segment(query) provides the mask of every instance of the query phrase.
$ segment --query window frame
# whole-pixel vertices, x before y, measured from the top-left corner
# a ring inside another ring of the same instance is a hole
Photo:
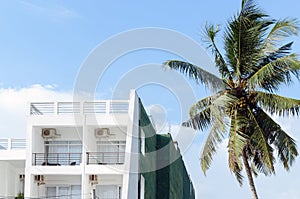
[[[59,195],[59,188],[66,188],[68,189],[68,193],[66,197],[69,199],[72,199],[72,187],[75,186],[79,186],[80,188],[80,194],[79,198],[81,198],[82,194],[82,186],[79,184],[74,184],[70,185],[64,184],[61,184],[57,185],[49,185],[45,187],[45,194],[46,198],[49,197],[53,197],[58,198],[63,197]],[[47,195],[48,189],[49,188],[55,188],[55,196],[49,196]]]

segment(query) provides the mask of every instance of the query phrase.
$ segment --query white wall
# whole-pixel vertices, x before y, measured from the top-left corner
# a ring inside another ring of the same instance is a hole
[[[0,185],[0,196],[16,196],[18,193],[20,189],[20,181],[19,176],[20,174],[24,174],[24,168],[18,168],[16,167],[8,161],[0,161],[0,176],[1,182],[5,182],[5,183]]]
[[[33,127],[32,130],[32,141],[31,143],[32,151],[36,153],[43,153],[44,151],[44,140],[42,136],[41,135],[42,128],[40,127]]]
[[[137,199],[138,197],[138,176],[139,154],[138,136],[139,128],[139,99],[135,91],[136,90],[131,90],[130,95],[129,109],[128,112],[129,116],[127,134],[126,142],[125,165],[125,169],[126,173],[124,174],[123,183],[122,195],[123,199]]]
[[[32,141],[32,149],[33,153],[44,153],[45,151],[44,143],[46,140],[51,141],[61,140],[64,141],[81,141],[82,139],[82,127],[64,127],[46,126],[42,127],[38,126],[40,127],[33,127]],[[43,128],[55,128],[57,133],[57,134],[61,135],[55,138],[48,138],[44,139],[41,134]]]
[[[56,185],[80,185],[81,183],[81,175],[45,175],[45,182],[47,188],[47,186]]]

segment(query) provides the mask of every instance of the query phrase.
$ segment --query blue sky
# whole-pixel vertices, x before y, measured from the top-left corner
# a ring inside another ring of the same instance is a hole
[[[38,0],[32,1],[2,0],[0,10],[0,23],[1,27],[0,48],[0,117],[3,122],[0,129],[4,136],[22,136],[25,131],[25,118],[23,108],[26,100],[43,100],[55,98],[62,99],[71,97],[76,79],[82,65],[92,50],[112,36],[131,29],[150,27],[167,28],[183,34],[201,43],[201,38],[199,34],[206,22],[224,25],[229,18],[240,9],[240,0],[222,1],[155,1],[89,1],[85,4],[81,1],[62,1],[56,0],[48,1]],[[233,198],[249,198],[249,191],[246,182],[243,188],[239,188],[229,171],[226,164],[226,150],[224,145],[216,159],[213,166],[206,177],[201,173],[198,160],[202,142],[205,137],[205,133],[199,133],[190,147],[184,155],[189,172],[197,190],[198,198],[226,198],[226,196]],[[112,92],[114,84],[129,71],[146,64],[160,64],[169,59],[179,57],[171,53],[153,49],[132,52],[122,56],[115,61],[101,78],[97,90],[99,97],[107,98]],[[164,108],[163,113],[157,113],[157,118],[162,115],[164,120],[176,127],[182,120],[187,118],[186,113],[180,118],[180,109],[178,99],[169,91],[158,85],[138,87],[138,92],[145,106],[150,110],[152,104],[157,104]],[[292,185],[299,183],[296,179],[296,172],[286,173],[280,170],[277,176],[266,179],[262,176],[257,179],[258,190],[262,198],[297,198],[300,194]],[[274,1],[258,1],[262,8],[274,18],[300,18],[299,12],[300,2],[294,0]],[[299,93],[299,83],[295,83],[291,88],[283,88],[279,93],[292,97],[300,98]],[[278,119],[296,138],[300,138],[293,127],[300,122],[294,119],[286,120]],[[207,95],[206,90],[191,84],[198,98]],[[294,51],[300,54],[300,37],[294,37]],[[13,127],[6,125],[15,122],[16,118],[20,118],[20,124]],[[222,187],[217,193],[213,187]],[[299,170],[299,163],[292,169]],[[287,179],[288,183],[282,184],[283,179]],[[155,113],[155,108],[151,110]],[[282,188],[285,184],[286,188]]]

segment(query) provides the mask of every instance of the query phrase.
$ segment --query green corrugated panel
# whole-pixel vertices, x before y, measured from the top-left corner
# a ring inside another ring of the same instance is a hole
[[[155,199],[156,197],[156,154],[154,153],[149,153],[151,152],[155,152],[156,150],[156,134],[154,129],[142,104],[141,102],[140,105],[140,122],[139,120],[140,132],[142,129],[144,133],[146,138],[145,141],[145,156],[140,153],[140,170],[143,171],[150,171],[141,173],[143,176],[145,180],[145,193],[144,198],[147,199]]]
[[[169,199],[169,194],[170,186],[169,181],[170,183],[170,175],[169,170],[170,172],[169,165],[169,160],[170,156],[169,155],[170,151],[169,147],[166,147],[170,141],[169,137],[165,135],[157,135],[157,145],[156,147],[158,152],[157,153],[157,168],[161,168],[157,171],[157,182],[156,187],[157,185],[156,191],[157,189],[156,198],[159,199]],[[161,169],[162,165],[166,166],[162,168]]]
[[[143,131],[146,137],[145,142],[145,149],[146,153],[145,156],[140,153],[140,169],[143,171],[152,171],[150,172],[145,172],[141,173],[145,180],[145,192],[144,199],[194,199],[195,197],[194,190],[187,172],[179,150],[175,148],[172,138],[170,134],[164,135],[156,135],[155,129],[154,129],[141,102],[140,105],[140,122],[139,120],[140,131],[144,130]],[[161,167],[162,164],[166,166],[157,170],[155,169]]]
[[[157,175],[156,179],[157,183],[156,193],[157,199],[194,199],[195,197],[193,192],[192,194],[193,188],[191,190],[191,182],[187,172],[179,150],[176,149],[172,139],[171,135],[167,135],[157,135],[157,148],[160,149],[164,147],[166,149],[162,151],[164,152],[158,154],[157,157],[158,165],[162,161],[169,161],[169,165],[157,171]]]

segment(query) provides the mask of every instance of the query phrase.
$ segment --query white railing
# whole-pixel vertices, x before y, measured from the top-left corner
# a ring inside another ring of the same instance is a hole
[[[129,101],[127,100],[114,100],[112,101],[108,100],[105,100],[101,101],[79,102],[34,102],[30,103],[30,115],[58,115],[79,114],[121,114],[128,113]]]
[[[2,137],[0,140],[0,150],[14,150],[25,149],[26,147],[26,139],[7,138],[3,139]]]
[[[78,102],[58,102],[57,105],[57,114],[79,114],[80,112],[80,103]]]

